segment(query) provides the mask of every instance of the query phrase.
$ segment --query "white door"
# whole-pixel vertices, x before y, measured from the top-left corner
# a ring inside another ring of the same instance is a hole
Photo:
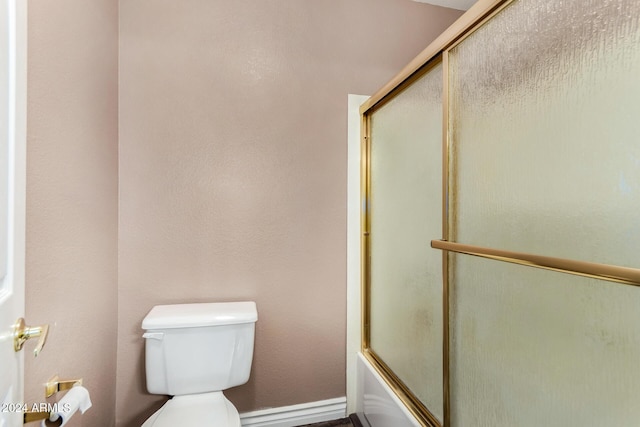
[[[24,316],[25,191],[25,175],[26,57],[26,0],[0,0],[0,403],[0,427],[17,427],[22,425],[22,409],[20,405],[23,399],[23,352],[14,351],[14,326],[18,318]]]

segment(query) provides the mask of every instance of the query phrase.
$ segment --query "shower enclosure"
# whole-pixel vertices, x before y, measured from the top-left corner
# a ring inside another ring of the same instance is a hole
[[[637,0],[481,0],[392,80],[362,106],[362,353],[421,425],[466,427],[487,426],[637,426],[640,419],[640,237],[640,4]]]

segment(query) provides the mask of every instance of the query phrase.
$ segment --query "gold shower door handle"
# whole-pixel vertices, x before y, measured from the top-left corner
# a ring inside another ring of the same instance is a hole
[[[14,330],[14,350],[17,352],[21,350],[26,341],[32,338],[39,337],[38,342],[34,351],[34,356],[37,357],[45,345],[49,329],[49,325],[46,324],[33,327],[25,325],[25,321],[23,318],[19,318],[16,322]]]

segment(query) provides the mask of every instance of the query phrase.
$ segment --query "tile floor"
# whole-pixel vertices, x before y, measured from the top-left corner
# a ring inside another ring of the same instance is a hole
[[[350,420],[349,418],[344,418],[342,419],[341,419],[329,421],[299,426],[297,427],[353,427],[353,425]]]

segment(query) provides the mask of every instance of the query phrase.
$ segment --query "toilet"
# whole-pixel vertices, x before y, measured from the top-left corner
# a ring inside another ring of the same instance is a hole
[[[255,324],[258,318],[255,302],[230,302],[226,303],[205,303],[162,305],[153,307],[142,322],[145,341],[145,357],[147,389],[149,393],[174,396],[145,421],[142,427],[241,427],[240,418],[237,410],[223,394],[223,390],[246,383],[249,378],[253,355]]]

